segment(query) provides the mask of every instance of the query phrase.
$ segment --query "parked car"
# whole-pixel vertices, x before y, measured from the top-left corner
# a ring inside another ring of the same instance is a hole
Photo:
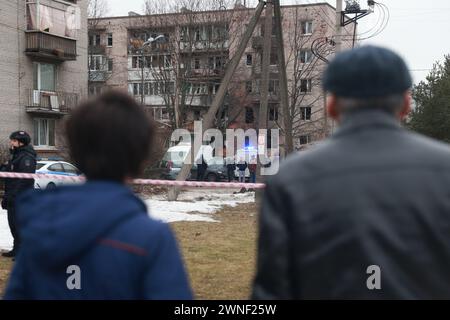
[[[59,175],[68,176],[72,176],[77,177],[83,174],[73,165],[67,162],[61,161],[38,161],[36,168],[36,173],[41,174]],[[49,178],[42,178],[38,179],[35,179],[35,189],[50,189],[54,188],[59,185],[76,184],[77,182],[66,180],[55,179]]]

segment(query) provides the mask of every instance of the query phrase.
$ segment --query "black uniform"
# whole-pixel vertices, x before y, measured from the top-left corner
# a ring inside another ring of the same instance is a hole
[[[208,167],[208,165],[205,160],[203,154],[201,157],[201,163],[197,164],[197,181],[203,181],[205,176],[206,171]]]
[[[20,240],[17,229],[17,224],[15,210],[15,204],[16,198],[19,194],[28,189],[32,189],[34,186],[34,179],[11,179],[7,178],[5,181],[5,192],[2,205],[8,211],[8,221],[11,232],[14,239],[14,244],[13,251],[15,252],[18,248],[20,244]],[[31,145],[26,145],[11,150],[11,159],[1,167],[2,171],[10,172],[29,173],[35,173],[36,167],[36,153]]]

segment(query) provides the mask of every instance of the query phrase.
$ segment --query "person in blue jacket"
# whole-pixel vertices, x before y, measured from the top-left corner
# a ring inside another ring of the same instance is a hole
[[[86,184],[60,187],[52,190],[27,192],[20,197],[17,208],[22,245],[5,293],[6,299],[192,299],[192,293],[176,242],[168,225],[149,218],[146,206],[126,184],[130,179],[138,176],[150,151],[153,126],[141,107],[130,97],[123,93],[111,91],[76,108],[69,119],[66,128],[67,139],[72,159],[87,178]]]

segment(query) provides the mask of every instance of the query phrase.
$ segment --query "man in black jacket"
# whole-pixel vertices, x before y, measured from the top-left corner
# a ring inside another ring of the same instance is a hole
[[[33,148],[30,144],[31,140],[30,136],[24,131],[15,131],[10,136],[10,145],[11,159],[1,167],[1,171],[24,173],[35,173],[36,167],[36,154]],[[18,231],[17,221],[15,211],[15,200],[17,196],[25,190],[33,188],[34,184],[34,179],[25,179],[7,178],[5,181],[5,193],[2,202],[2,208],[7,210],[9,227],[14,240],[13,250],[1,254],[2,256],[9,257],[15,257],[20,245],[20,239]]]
[[[392,51],[377,47],[365,46],[339,54],[328,66],[323,78],[324,89],[330,94],[327,99],[328,112],[341,126],[331,139],[314,149],[291,157],[284,164],[277,175],[268,182],[261,210],[257,271],[253,289],[253,299],[415,299],[450,298],[450,149],[448,145],[405,130],[399,125],[410,110],[410,89],[412,82],[408,69],[403,60]]]

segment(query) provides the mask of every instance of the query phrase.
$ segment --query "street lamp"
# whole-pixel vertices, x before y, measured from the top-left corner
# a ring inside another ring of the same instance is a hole
[[[148,38],[148,40],[143,43],[140,49],[141,53],[141,104],[144,105],[144,48],[152,44],[153,42],[166,39],[164,35],[159,35],[154,38],[152,37]]]

